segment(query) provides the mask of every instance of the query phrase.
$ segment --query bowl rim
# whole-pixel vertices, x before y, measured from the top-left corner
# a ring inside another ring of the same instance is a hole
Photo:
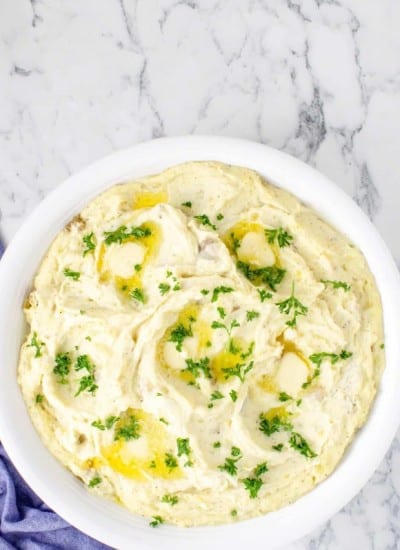
[[[117,548],[128,548],[133,542],[139,550],[150,549],[161,543],[166,550],[212,548],[227,544],[234,550],[244,540],[255,548],[263,548],[266,534],[270,548],[287,544],[303,536],[331,517],[359,492],[381,462],[395,435],[400,419],[400,370],[396,367],[400,354],[400,339],[396,338],[400,330],[400,277],[395,263],[386,245],[368,218],[347,194],[323,175],[301,161],[268,146],[246,140],[214,136],[181,136],[151,140],[114,153],[88,166],[59,185],[37,206],[16,233],[0,262],[0,288],[8,291],[0,293],[0,373],[3,382],[0,389],[0,438],[11,460],[29,485],[50,507],[71,524],[99,541]],[[92,198],[115,183],[159,172],[166,168],[190,160],[213,160],[254,169],[272,183],[289,191],[319,212],[322,217],[349,237],[363,252],[374,276],[382,299],[384,321],[386,365],[378,392],[365,426],[358,433],[341,461],[332,474],[308,493],[293,503],[275,512],[245,521],[217,526],[182,528],[166,525],[159,529],[149,528],[147,519],[132,514],[113,503],[89,493],[83,485],[59,463],[44,446],[31,422],[16,380],[16,369],[23,327],[22,304],[32,278],[53,238]]]

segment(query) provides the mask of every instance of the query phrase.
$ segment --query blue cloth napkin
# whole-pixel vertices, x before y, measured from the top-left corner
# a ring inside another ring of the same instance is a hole
[[[71,526],[50,509],[41,500],[26,484],[11,462],[0,443],[0,550],[12,550],[16,549],[27,550],[105,550],[109,547],[97,542]],[[4,250],[0,240],[0,258]]]

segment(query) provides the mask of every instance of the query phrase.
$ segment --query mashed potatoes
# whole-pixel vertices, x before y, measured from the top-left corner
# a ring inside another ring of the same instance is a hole
[[[193,162],[171,168],[159,175],[115,186],[91,202],[54,240],[39,270],[25,308],[30,330],[20,352],[19,382],[34,424],[49,450],[94,492],[116,500],[134,512],[148,516],[154,526],[164,521],[187,526],[227,522],[259,515],[289,504],[331,474],[358,428],[365,422],[384,364],[381,304],[374,280],[359,249],[290,194],[264,182],[254,171],[213,162]]]

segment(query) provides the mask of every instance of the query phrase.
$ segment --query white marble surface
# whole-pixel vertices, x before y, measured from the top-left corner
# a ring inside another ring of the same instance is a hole
[[[399,233],[400,183],[400,0],[0,0],[0,232],[7,243],[28,213],[60,180],[96,159],[112,151],[157,136],[195,133],[227,135],[257,140],[286,151],[310,163],[342,186],[370,216],[385,238],[396,259],[400,264],[400,238]],[[363,491],[330,521],[308,537],[290,546],[290,550],[400,549],[400,441],[398,437],[381,466]]]

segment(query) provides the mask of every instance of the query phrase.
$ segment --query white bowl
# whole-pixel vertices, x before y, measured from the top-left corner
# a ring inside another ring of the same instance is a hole
[[[61,184],[36,208],[17,233],[0,263],[0,437],[11,459],[28,484],[46,503],[70,523],[98,540],[118,548],[153,549],[159,545],[165,550],[236,549],[244,545],[256,549],[276,547],[290,542],[304,535],[332,516],[362,488],[379,464],[393,439],[400,417],[400,371],[398,364],[400,357],[400,279],[394,262],[384,242],[358,206],[340,189],[315,170],[288,155],[256,143],[226,138],[193,136],[161,139],[141,144],[106,157]],[[41,260],[52,240],[68,221],[94,197],[114,183],[158,172],[169,166],[189,160],[215,160],[252,168],[277,185],[290,191],[303,201],[314,208],[329,222],[347,235],[363,252],[374,275],[381,294],[384,315],[386,364],[379,391],[366,425],[355,438],[343,459],[330,477],[293,504],[262,517],[233,524],[213,527],[181,528],[165,525],[156,529],[149,527],[148,519],[133,515],[123,508],[89,493],[85,487],[56,460],[44,446],[32,425],[16,381],[16,369],[24,326],[22,305]]]

